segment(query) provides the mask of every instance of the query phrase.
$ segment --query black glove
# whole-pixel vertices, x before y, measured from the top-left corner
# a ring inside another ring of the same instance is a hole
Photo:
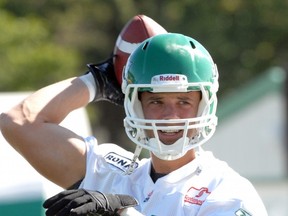
[[[138,205],[138,202],[132,197],[128,195],[112,194],[104,194],[100,192],[96,191],[89,191],[82,189],[76,190],[67,190],[60,193],[46,200],[43,205],[44,208],[47,208],[46,216],[84,216],[88,215],[92,216],[101,215],[107,216],[120,215],[116,212],[120,209],[123,209],[128,207],[132,207]]]
[[[122,92],[120,84],[118,83],[114,70],[113,59],[112,57],[107,60],[101,63],[95,64],[86,64],[89,69],[89,70],[93,75],[96,85],[96,95],[93,101],[98,101],[105,100],[113,103],[117,105],[123,106],[124,102],[124,95]]]

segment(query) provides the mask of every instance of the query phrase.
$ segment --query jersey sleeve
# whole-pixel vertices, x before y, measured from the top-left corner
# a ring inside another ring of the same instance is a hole
[[[85,138],[86,146],[86,171],[85,176],[79,188],[91,189],[93,190],[108,191],[111,186],[116,179],[124,175],[126,171],[129,167],[133,157],[133,153],[126,150],[115,144],[109,143],[102,144],[98,144],[97,139],[92,136]],[[137,167],[139,162],[137,160],[136,167]]]
[[[92,136],[85,138],[86,143],[87,155],[86,157],[87,161],[87,167],[89,163],[90,165],[92,164],[88,161],[102,160],[104,159],[107,164],[110,168],[114,170],[118,170],[124,172],[127,170],[131,162],[134,155],[133,153],[128,151],[116,144],[111,143],[107,143],[101,144],[99,145],[96,138]],[[136,167],[138,166],[137,165],[139,161],[136,162]]]

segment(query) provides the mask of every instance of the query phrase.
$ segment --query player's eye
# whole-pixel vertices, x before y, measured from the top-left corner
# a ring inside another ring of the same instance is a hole
[[[149,104],[155,104],[153,105],[162,104],[162,101],[158,100],[153,100],[149,102],[151,103]]]

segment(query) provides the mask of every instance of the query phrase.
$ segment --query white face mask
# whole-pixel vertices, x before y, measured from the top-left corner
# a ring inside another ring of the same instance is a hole
[[[186,89],[190,87],[195,88],[197,87],[202,93],[202,98],[199,104],[198,112],[198,116],[194,118],[163,120],[150,120],[144,119],[141,103],[138,98],[138,92],[139,86],[135,85],[128,85],[126,90],[124,106],[126,113],[126,117],[124,121],[125,130],[129,138],[139,147],[147,149],[160,159],[167,160],[174,160],[183,156],[189,150],[201,145],[211,138],[215,131],[217,123],[216,111],[217,101],[216,92],[210,95],[209,93],[202,84],[187,84]],[[184,135],[172,144],[166,145],[161,142],[158,137],[158,130],[182,130]],[[148,135],[144,132],[148,130],[153,131],[154,134],[152,138],[147,136]],[[157,92],[167,92],[165,87],[160,88],[157,84]],[[154,89],[154,85],[148,84],[150,85],[141,85],[141,88],[147,88]],[[195,131],[194,135],[189,137],[188,132],[192,130]],[[170,84],[169,89],[173,90]],[[183,92],[183,87],[180,91]],[[213,88],[209,86],[211,90]],[[177,88],[179,93],[179,88]]]

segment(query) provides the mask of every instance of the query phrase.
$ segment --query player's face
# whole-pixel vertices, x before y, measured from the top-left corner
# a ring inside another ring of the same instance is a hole
[[[162,119],[164,120],[175,119],[192,118],[197,116],[198,106],[201,99],[201,93],[197,91],[192,91],[185,93],[157,93],[143,92],[141,95],[141,102],[145,119],[158,119],[156,120]],[[183,136],[183,130],[168,131],[162,130],[158,132],[158,136],[162,143],[167,144],[173,144],[177,140]],[[149,138],[154,136],[152,131],[146,131],[146,134]],[[195,131],[189,130],[188,136],[192,137]]]

